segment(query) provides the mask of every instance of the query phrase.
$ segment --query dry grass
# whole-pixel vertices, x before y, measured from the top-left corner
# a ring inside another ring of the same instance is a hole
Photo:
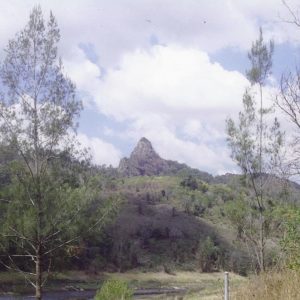
[[[251,277],[247,283],[242,285],[232,296],[232,300],[294,300],[300,300],[300,272],[285,270],[287,271],[275,272],[271,272]]]

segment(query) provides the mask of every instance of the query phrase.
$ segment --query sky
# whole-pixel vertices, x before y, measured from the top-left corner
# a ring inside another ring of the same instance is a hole
[[[66,74],[76,83],[78,97],[84,102],[84,108],[79,121],[78,137],[82,145],[89,147],[95,164],[118,166],[121,157],[128,156],[141,136],[148,138],[162,158],[175,160],[215,175],[238,171],[226,143],[225,120],[229,117],[236,117],[241,108],[243,92],[250,85],[244,73],[249,66],[247,55],[253,41],[258,37],[260,26],[263,30],[265,40],[273,39],[275,44],[273,74],[269,79],[265,91],[267,95],[272,95],[280,80],[281,74],[294,68],[300,61],[300,28],[285,21],[291,20],[291,15],[281,0],[126,0],[53,0],[49,1],[23,0],[0,0],[0,60],[6,55],[3,50],[11,37],[24,27],[34,5],[40,4],[46,19],[51,9],[56,18],[61,32],[59,52],[64,64]],[[285,0],[296,14],[300,6],[296,0]]]

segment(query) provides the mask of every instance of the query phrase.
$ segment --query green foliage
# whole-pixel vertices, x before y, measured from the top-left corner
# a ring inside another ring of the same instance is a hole
[[[284,225],[285,234],[281,242],[281,246],[287,257],[287,264],[289,268],[299,270],[300,268],[300,209],[298,208],[290,209],[286,211],[282,216],[285,220]]]
[[[253,95],[250,90],[247,89],[243,97],[243,111],[239,113],[239,121],[237,125],[232,119],[228,119],[226,122],[228,138],[226,139],[231,150],[231,156],[241,169],[243,173],[253,177],[253,179],[257,179],[260,174],[266,173],[275,167],[278,162],[281,148],[283,141],[283,135],[280,130],[280,126],[278,120],[275,118],[272,125],[265,122],[261,124],[260,114],[265,115],[271,112],[270,110],[261,111],[260,109],[257,115],[256,108],[256,103]],[[258,185],[257,180],[249,182],[252,185]],[[262,145],[260,141],[260,134],[262,134],[264,140]],[[261,192],[258,188],[258,193],[262,193]],[[262,127],[262,133],[259,132]]]
[[[251,184],[259,197],[263,192],[254,179],[260,176],[259,180],[262,180],[261,174],[268,172],[278,161],[279,151],[283,138],[278,121],[275,117],[272,127],[263,117],[272,112],[272,110],[263,107],[263,92],[262,87],[265,83],[266,78],[270,75],[271,71],[273,50],[273,43],[271,40],[269,48],[263,41],[262,31],[261,29],[259,39],[254,42],[248,56],[251,63],[251,69],[246,73],[253,86],[258,83],[260,91],[260,106],[257,108],[255,97],[255,93],[248,88],[245,92],[243,98],[243,110],[239,114],[239,122],[237,123],[230,119],[226,120],[228,139],[227,137],[228,144],[231,150],[231,155],[243,172],[251,177]],[[259,184],[262,185],[261,181]]]
[[[192,190],[194,190],[198,189],[198,183],[196,179],[191,176],[188,176],[188,177],[181,181],[180,185],[184,187],[186,187]]]
[[[246,218],[248,212],[247,211],[248,208],[246,203],[245,202],[242,198],[239,198],[234,201],[230,201],[225,204],[224,210],[226,215],[232,223],[236,226],[237,226],[238,230],[241,230],[242,226],[245,224]]]
[[[210,272],[217,269],[218,267],[218,260],[220,255],[220,251],[219,247],[215,244],[211,237],[207,237],[204,241],[202,241],[198,249],[198,259],[200,266],[201,270],[204,272]]]
[[[263,85],[267,77],[270,75],[272,66],[272,57],[274,50],[274,42],[271,40],[269,43],[269,47],[264,43],[262,30],[260,27],[260,34],[258,39],[252,45],[250,52],[248,53],[248,57],[251,63],[251,69],[246,72],[248,78],[252,84],[257,84]]]
[[[259,106],[257,107],[255,96],[256,90],[246,89],[243,98],[243,111],[240,112],[238,122],[234,122],[231,118],[226,121],[227,139],[228,144],[231,150],[231,157],[241,169],[245,177],[245,182],[252,190],[252,195],[246,199],[250,212],[246,219],[248,225],[242,227],[248,245],[250,244],[256,258],[261,271],[265,271],[265,255],[266,241],[269,231],[269,219],[271,215],[267,210],[270,206],[268,207],[265,187],[271,172],[273,174],[281,161],[281,151],[283,140],[283,135],[280,130],[280,126],[276,117],[272,125],[266,116],[272,112],[272,108],[265,108],[263,105],[263,88],[269,75],[271,74],[272,60],[274,45],[272,41],[268,47],[263,40],[262,30],[260,28],[260,34],[258,39],[254,42],[248,55],[252,67],[247,72],[247,76],[250,81],[252,86],[256,85],[259,89]]]
[[[58,43],[60,39],[60,33],[54,16],[50,13],[49,19],[45,21],[40,6],[35,6],[25,27],[9,41],[5,51],[6,55],[0,67],[0,78],[3,86],[0,102],[0,163],[1,195],[5,201],[1,201],[0,225],[1,231],[1,243],[7,250],[6,266],[19,272],[28,271],[36,278],[23,274],[29,283],[36,288],[36,299],[42,299],[42,286],[46,281],[44,277],[52,265],[52,256],[55,251],[62,253],[65,248],[83,240],[83,232],[87,235],[94,229],[103,226],[118,199],[118,194],[107,198],[100,194],[101,190],[88,181],[91,178],[89,160],[86,150],[80,148],[76,139],[77,120],[82,109],[82,103],[76,96],[75,85],[65,74],[61,60],[58,56]],[[12,156],[7,154],[7,149],[11,150]],[[112,201],[107,202],[102,200],[108,198]]]
[[[133,290],[129,287],[127,283],[121,280],[115,279],[110,279],[103,284],[101,288],[97,293],[94,299],[97,300],[128,300],[133,299]]]

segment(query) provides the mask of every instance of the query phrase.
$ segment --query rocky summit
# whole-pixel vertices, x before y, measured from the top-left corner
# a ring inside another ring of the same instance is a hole
[[[126,176],[154,175],[158,175],[168,168],[168,162],[160,157],[154,150],[150,141],[143,137],[140,140],[132,152],[129,158],[125,158],[121,159],[119,166],[119,172]]]
[[[187,165],[170,160],[166,160],[160,157],[154,149],[150,141],[144,137],[141,138],[136,146],[132,152],[129,158],[125,158],[121,159],[118,170],[121,175],[130,177],[133,176],[144,176],[167,175],[172,175],[185,171],[192,172],[201,177],[206,181],[207,181],[213,177],[205,172],[200,171],[189,167]]]

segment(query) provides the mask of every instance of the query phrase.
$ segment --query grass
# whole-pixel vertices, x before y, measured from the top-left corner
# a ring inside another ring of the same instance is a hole
[[[26,292],[32,290],[31,286],[26,282],[22,274],[13,272],[0,272],[0,294],[7,293],[19,294],[23,292]]]
[[[185,272],[176,272],[176,275],[170,275],[163,272],[149,272],[145,273],[135,272],[130,272],[126,273],[121,273],[105,274],[108,276],[127,281],[133,288],[187,288],[187,293],[184,298],[186,300],[195,300],[200,298],[210,300],[222,298],[223,290],[223,282],[224,274],[219,272],[211,273]],[[231,273],[230,276],[230,280],[231,288],[235,288],[246,281],[244,277]],[[160,296],[152,299],[168,299],[164,296]]]
[[[103,281],[103,275],[93,276],[87,274],[83,272],[71,271],[70,272],[60,273],[53,272],[49,277],[45,290],[50,291],[55,291],[68,289],[69,287],[72,288],[88,290],[94,289],[96,290],[99,286],[99,282]],[[0,294],[3,293],[24,294],[31,293],[33,290],[32,286],[27,282],[22,274],[14,272],[0,272]],[[35,278],[30,278],[33,280]]]
[[[176,272],[176,275],[170,275],[163,272],[148,272],[144,273],[139,271],[134,271],[123,273],[104,273],[92,276],[80,271],[71,271],[63,273],[54,273],[49,282],[48,289],[53,290],[58,290],[63,289],[67,286],[71,286],[76,288],[91,289],[97,289],[104,280],[109,278],[125,280],[131,287],[136,289],[145,288],[183,288],[187,289],[187,293],[184,297],[184,300],[195,300],[200,298],[207,300],[220,299],[223,292],[223,273],[218,272],[214,273],[184,272]],[[24,279],[18,274],[16,278],[14,273],[4,272],[6,273],[0,273],[0,287],[2,283],[16,284],[24,283]],[[230,274],[230,279],[231,287],[235,287],[245,282],[245,278],[235,274]],[[150,299],[169,299],[165,296],[158,296]],[[142,298],[141,296],[140,300],[150,298]]]
[[[244,284],[240,286],[236,293],[233,294],[232,300],[241,300],[239,299],[248,300],[283,300],[300,300],[300,294],[299,290],[300,284],[300,271],[285,270],[278,272],[274,271],[265,273],[258,276],[254,276],[251,278]]]
[[[67,286],[86,289],[97,289],[102,282],[109,278],[125,280],[131,287],[136,289],[145,288],[186,288],[187,292],[182,299],[185,300],[195,300],[199,299],[206,300],[215,300],[222,299],[223,295],[223,284],[224,274],[220,272],[212,273],[184,272],[176,272],[176,275],[170,275],[163,272],[148,272],[134,271],[123,273],[104,273],[96,275],[90,275],[80,271],[71,271],[63,273],[53,273],[48,287],[51,290],[58,290],[63,289]],[[289,270],[279,272],[270,272],[247,278],[231,273],[229,274],[230,282],[230,299],[235,300],[283,300],[300,300],[299,288],[300,284],[300,272]],[[8,286],[13,287],[9,292],[17,293],[24,291],[16,289],[24,284],[24,279],[21,274],[9,272],[4,272],[0,274],[0,293],[1,291],[1,286]],[[171,296],[161,295],[159,296],[151,297],[152,300],[175,299]],[[143,300],[150,299],[149,297],[140,297],[139,300]]]

